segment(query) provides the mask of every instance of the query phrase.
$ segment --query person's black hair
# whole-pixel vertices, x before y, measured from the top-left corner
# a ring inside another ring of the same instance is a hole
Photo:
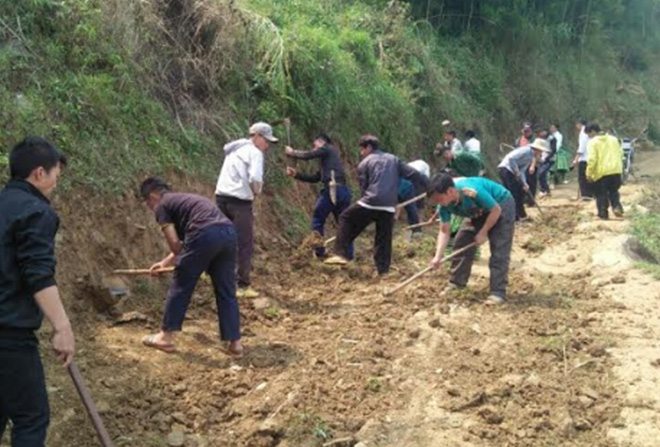
[[[553,126],[558,130],[560,130],[560,125],[558,124],[553,124],[555,123],[551,124],[551,126]]]
[[[433,194],[442,194],[447,193],[448,189],[455,186],[453,178],[448,174],[442,173],[436,175],[432,180],[429,188],[427,193],[430,197]]]
[[[469,139],[476,137],[476,135],[475,131],[471,130],[467,130],[465,133],[466,138]]]
[[[327,144],[332,144],[332,140],[331,139],[328,135],[324,133],[319,133],[315,138],[315,140],[319,140],[318,139],[322,140]]]
[[[602,131],[601,130],[600,126],[596,123],[590,123],[586,125],[585,131],[587,134],[593,131],[594,132],[598,133]]]
[[[364,135],[360,137],[359,142],[359,146],[365,148],[370,145],[374,151],[379,149],[379,142],[378,138],[372,135]]]
[[[455,130],[450,130],[446,132],[446,134],[451,135],[455,138],[456,138],[457,134]]]
[[[584,126],[586,126],[588,122],[587,121],[586,119],[581,118],[576,121]]]
[[[167,183],[162,179],[158,177],[150,177],[143,181],[140,187],[139,194],[142,199],[146,199],[153,193],[161,194],[172,191]]]
[[[53,144],[40,137],[32,136],[28,136],[14,147],[10,153],[9,159],[10,175],[12,179],[25,179],[29,177],[33,170],[42,166],[47,173],[59,164],[63,168],[67,163],[67,159]]]

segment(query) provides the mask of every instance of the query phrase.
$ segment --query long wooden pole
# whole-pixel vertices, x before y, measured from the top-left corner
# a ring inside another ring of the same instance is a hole
[[[389,296],[402,289],[419,278],[433,269],[430,265],[424,269],[412,276],[396,286],[392,289],[384,291],[384,296]],[[476,246],[474,242],[460,249],[453,252],[449,255],[445,256],[440,262],[441,264],[470,249]]]
[[[98,437],[103,447],[113,447],[113,444],[94,403],[90,393],[84,382],[82,376],[75,363],[73,361],[68,367],[68,371],[91,420]]]
[[[149,269],[118,269],[113,271],[113,274],[122,275],[147,275],[153,272]],[[169,273],[174,271],[176,267],[165,267],[165,268],[154,270],[153,273]]]

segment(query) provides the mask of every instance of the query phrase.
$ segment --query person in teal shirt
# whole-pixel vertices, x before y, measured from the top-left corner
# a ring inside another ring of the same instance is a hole
[[[514,198],[509,191],[501,185],[485,178],[471,177],[454,180],[449,174],[440,174],[433,179],[429,193],[431,202],[439,205],[440,227],[436,245],[436,254],[429,264],[433,268],[439,267],[447,246],[451,237],[450,223],[452,215],[466,217],[454,241],[453,251],[458,251],[474,242],[478,246],[489,240],[491,255],[489,263],[490,275],[490,294],[488,298],[489,303],[500,304],[505,301],[516,214]],[[476,251],[475,246],[452,259],[450,283],[448,289],[464,289],[468,283]]]

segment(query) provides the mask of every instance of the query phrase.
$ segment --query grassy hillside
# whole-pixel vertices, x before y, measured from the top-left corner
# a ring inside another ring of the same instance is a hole
[[[407,158],[428,156],[442,132],[439,122],[449,117],[459,129],[476,128],[482,136],[491,162],[498,159],[497,143],[514,139],[521,121],[528,118],[542,125],[556,120],[568,128],[579,115],[597,119],[625,134],[635,134],[651,123],[651,136],[658,132],[652,125],[660,116],[657,69],[648,58],[638,65],[625,62],[604,28],[593,28],[587,39],[576,45],[574,33],[536,19],[497,22],[494,15],[481,20],[490,27],[473,25],[459,32],[420,14],[406,2],[339,0],[272,0],[135,2],[127,0],[29,0],[0,3],[0,151],[6,151],[26,133],[49,136],[72,157],[71,183],[106,191],[121,191],[134,184],[135,176],[179,170],[210,181],[219,169],[222,143],[243,134],[249,122],[259,119],[277,123],[276,131],[284,137],[283,118],[291,118],[293,142],[300,147],[321,129],[338,138],[348,161],[356,163],[355,138],[365,132],[378,134],[389,149]],[[270,188],[292,187],[282,173],[281,152],[273,151],[267,174]]]

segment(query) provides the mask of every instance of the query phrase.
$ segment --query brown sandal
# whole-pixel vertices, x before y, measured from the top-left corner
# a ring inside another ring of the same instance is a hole
[[[171,343],[165,344],[156,342],[156,338],[157,334],[145,336],[142,340],[143,345],[152,348],[160,350],[167,353],[171,353],[176,350],[175,345]]]

